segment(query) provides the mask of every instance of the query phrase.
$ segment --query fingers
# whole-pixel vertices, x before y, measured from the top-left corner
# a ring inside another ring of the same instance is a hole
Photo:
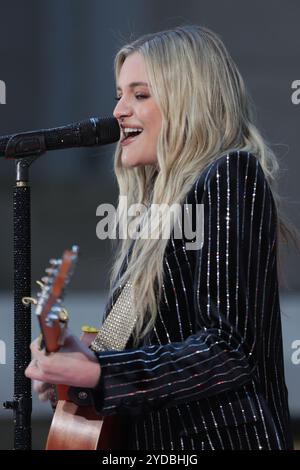
[[[50,400],[50,395],[51,391],[50,389],[42,393],[38,393],[38,396],[39,400],[44,402]]]
[[[39,369],[37,364],[38,364],[36,359],[33,359],[28,366],[25,371],[25,376],[30,379],[35,380],[43,381],[43,378],[40,370]]]
[[[51,384],[46,382],[42,382],[38,380],[33,380],[33,388],[34,392],[36,392],[40,401],[49,401],[54,403],[56,400],[56,395],[54,386]]]
[[[74,386],[93,387],[97,383],[101,371],[99,362],[94,353],[75,336],[69,335],[67,338],[67,345],[61,348],[58,352],[47,354],[39,349],[39,339],[34,340],[31,345],[32,357],[33,358],[25,372],[26,377],[45,383],[58,384],[64,384]],[[36,385],[39,394],[42,400],[46,399],[47,389],[41,385]]]
[[[38,393],[38,394],[46,392],[50,387],[51,389],[52,385],[46,382],[44,382],[37,380],[33,380],[33,388],[34,392]]]
[[[34,357],[40,357],[41,355],[45,355],[45,350],[40,349],[41,340],[41,336],[39,336],[32,342],[30,346],[31,352]]]
[[[51,384],[50,386],[47,390],[43,392],[38,394],[38,397],[40,401],[49,401],[53,404],[56,400],[56,396],[54,388]]]
[[[49,365],[50,355],[46,355],[44,350],[40,350],[40,345],[41,337],[37,337],[31,344],[30,347],[31,351],[32,359],[30,363],[25,371],[25,376],[34,380],[37,380],[41,382],[48,382],[45,376],[47,372],[47,368]]]

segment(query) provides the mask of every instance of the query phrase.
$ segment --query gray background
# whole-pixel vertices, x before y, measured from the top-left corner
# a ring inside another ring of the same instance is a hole
[[[282,169],[279,187],[285,202],[286,212],[294,224],[299,228],[299,190],[298,175],[300,167],[298,154],[300,105],[292,105],[292,81],[300,79],[299,62],[299,26],[300,4],[298,0],[268,0],[262,1],[230,0],[185,0],[149,0],[111,1],[91,0],[0,0],[0,79],[7,83],[6,105],[0,105],[0,135],[26,130],[57,126],[94,116],[109,116],[113,113],[115,90],[113,67],[113,59],[118,48],[133,37],[185,23],[197,23],[208,27],[220,34],[238,65],[256,105],[258,126],[277,153]],[[101,202],[116,204],[117,190],[113,174],[113,145],[104,147],[50,152],[39,159],[31,169],[32,207],[32,280],[39,279],[50,256],[59,256],[63,249],[75,243],[80,245],[82,256],[67,299],[67,305],[72,314],[71,325],[77,333],[81,323],[99,323],[106,298],[111,255],[111,246],[109,240],[101,241],[96,238],[96,208]],[[12,189],[14,182],[14,163],[0,159],[0,339],[6,343],[6,364],[0,364],[0,402],[10,398],[12,391],[12,330]],[[299,292],[300,288],[299,255],[293,248],[284,252],[286,284],[281,290],[286,370],[294,427],[296,436],[300,417],[299,390],[300,365],[293,365],[291,361],[291,342],[300,338]],[[38,430],[46,429],[50,418],[50,410],[34,401],[34,448],[41,448],[43,432]],[[8,411],[0,411],[0,448],[11,448],[11,441]]]

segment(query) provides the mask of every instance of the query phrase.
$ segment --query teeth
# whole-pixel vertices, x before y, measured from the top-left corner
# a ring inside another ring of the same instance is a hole
[[[131,134],[130,133],[136,132],[140,132],[140,133],[144,130],[141,128],[125,128],[124,127],[123,132],[125,136],[125,137],[129,137],[127,136]]]
[[[123,131],[126,132],[134,132],[141,131],[144,129],[140,128],[124,128]]]

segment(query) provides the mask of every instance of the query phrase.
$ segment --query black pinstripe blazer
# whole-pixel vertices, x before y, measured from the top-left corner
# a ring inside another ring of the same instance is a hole
[[[277,215],[270,189],[257,158],[245,152],[234,152],[222,156],[208,166],[200,175],[184,201],[189,204],[204,203],[204,243],[200,250],[187,250],[183,239],[170,238],[164,260],[165,283],[155,326],[151,335],[137,348],[127,347],[124,352],[109,351],[96,353],[102,368],[101,380],[93,393],[98,411],[104,415],[120,414],[126,427],[124,447],[132,449],[281,449],[292,448],[286,387],[284,377],[281,325],[276,260]],[[107,311],[115,300],[113,296],[109,301]]]

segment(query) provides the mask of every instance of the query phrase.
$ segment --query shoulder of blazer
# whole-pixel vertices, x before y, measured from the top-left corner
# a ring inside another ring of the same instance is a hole
[[[219,173],[225,175],[227,171],[227,164],[229,164],[231,170],[233,169],[243,175],[247,171],[255,171],[256,167],[258,167],[260,174],[264,179],[264,173],[257,157],[253,153],[238,150],[223,154],[214,159],[213,161],[209,162],[205,168],[201,170],[192,187],[186,196],[186,200],[191,203],[196,202],[200,202],[207,189],[208,182],[215,178],[218,170]]]
[[[205,203],[207,196],[207,188],[214,183],[217,175],[220,177],[221,184],[227,182],[228,174],[234,181],[239,174],[239,178],[244,178],[246,174],[250,179],[254,181],[256,172],[258,177],[258,182],[265,180],[264,173],[258,160],[254,155],[249,152],[236,150],[219,156],[209,163],[199,174],[184,199],[182,205],[188,205],[194,211],[193,205]],[[184,252],[187,240],[183,236],[182,239],[175,239],[172,231],[172,235],[166,248],[165,257],[167,259],[175,253],[183,251]],[[184,213],[190,208],[182,207],[182,216],[184,219]],[[187,257],[186,253],[183,253],[184,257]]]

